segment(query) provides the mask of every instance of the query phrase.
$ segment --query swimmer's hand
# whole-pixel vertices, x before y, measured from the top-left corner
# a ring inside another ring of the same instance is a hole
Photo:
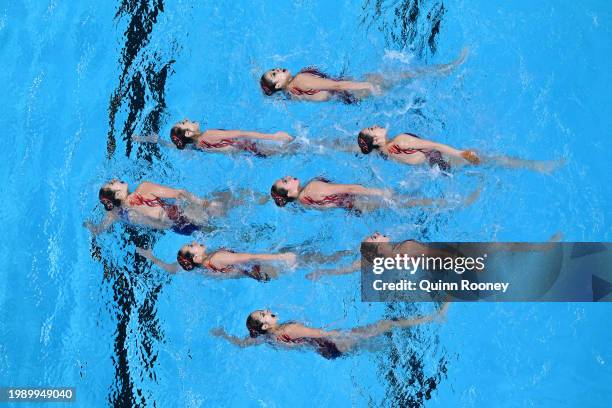
[[[223,327],[218,327],[210,330],[210,334],[215,337],[223,337],[227,336],[227,334]]]
[[[472,150],[466,150],[461,153],[461,157],[470,163],[476,165],[481,163],[481,161],[477,154]]]
[[[293,137],[286,132],[282,131],[278,131],[273,134],[275,140],[283,142],[289,142],[293,140]]]
[[[83,227],[84,227],[90,231],[93,235],[97,235],[100,232],[98,227],[93,223],[89,221],[85,221],[84,223],[83,221]]]
[[[132,140],[133,142],[142,143],[157,143],[159,139],[160,138],[159,137],[156,133],[146,136],[134,135],[132,136]]]
[[[442,305],[441,307],[438,311],[435,317],[435,320],[439,322],[444,322],[446,321],[446,317],[450,303],[449,301],[445,301]]]
[[[381,194],[380,194],[383,198],[387,198],[388,199],[392,198],[394,194],[393,190],[389,189],[383,189],[382,191],[381,189]]]
[[[288,266],[292,267],[296,265],[297,261],[297,256],[296,254],[291,252],[286,252],[288,253],[284,253],[280,254],[279,259],[283,260]]]
[[[557,232],[549,238],[548,242],[561,242],[563,238],[563,233],[561,232]]]
[[[178,197],[176,198],[198,205],[205,206],[208,204],[208,200],[203,199],[199,198],[193,194],[184,189],[180,189],[179,191],[178,189]]]
[[[322,276],[326,275],[325,271],[321,270],[316,270],[305,275],[305,278],[311,281],[315,281],[319,280]]]
[[[368,90],[372,96],[378,96],[382,94],[382,89],[380,85],[369,82],[368,85]]]
[[[267,203],[270,199],[270,197],[266,195],[261,195],[258,199],[257,201],[259,205],[262,205]]]

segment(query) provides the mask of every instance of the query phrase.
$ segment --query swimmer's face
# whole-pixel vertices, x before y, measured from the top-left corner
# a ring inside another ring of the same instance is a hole
[[[266,72],[264,75],[267,81],[275,84],[275,88],[278,89],[284,88],[289,82],[291,76],[288,70],[283,68],[275,68]]]
[[[268,310],[257,310],[252,312],[250,316],[254,319],[262,323],[262,330],[268,330],[271,328],[276,326],[278,322],[278,316],[270,311]]]
[[[128,196],[128,184],[118,179],[114,179],[107,183],[106,186],[107,187],[113,191],[114,191],[116,199],[123,200]]]
[[[185,130],[185,136],[188,137],[192,137],[200,133],[200,126],[199,122],[195,122],[188,119],[185,119],[175,124],[175,126],[176,126],[184,130]]]
[[[376,146],[381,146],[386,143],[387,133],[386,129],[378,125],[373,125],[373,126],[363,129],[362,132],[370,136],[374,139],[373,144]]]
[[[194,262],[199,263],[203,262],[206,255],[206,246],[195,241],[192,242],[192,243],[181,246],[181,251],[187,252],[193,255]]]
[[[363,242],[368,243],[386,243],[390,242],[390,238],[389,237],[378,232],[375,232],[375,233],[367,237]]]
[[[274,182],[277,188],[281,188],[287,190],[288,196],[294,198],[298,196],[299,192],[299,185],[300,187],[299,179],[291,176],[286,176]]]

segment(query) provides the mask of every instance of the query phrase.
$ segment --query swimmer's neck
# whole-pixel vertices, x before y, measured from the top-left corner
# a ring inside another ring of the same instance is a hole
[[[297,196],[296,194],[295,199],[299,199],[303,192],[305,187],[300,184],[299,184],[297,188]],[[306,184],[306,185],[307,186],[309,183]]]
[[[291,84],[296,77],[295,77],[290,74],[285,84],[282,88],[283,89],[288,89]]]
[[[390,143],[389,141],[385,140],[384,144],[380,145],[376,147],[378,151],[385,155],[389,155],[388,148],[388,147]]]
[[[393,256],[395,251],[392,249],[394,249],[392,245],[389,243],[385,242],[383,243],[378,243],[377,246],[378,251],[379,255],[385,257],[389,257]]]
[[[277,323],[276,325],[271,327],[266,330],[267,334],[274,336],[277,335],[282,332],[285,325],[285,323]]]

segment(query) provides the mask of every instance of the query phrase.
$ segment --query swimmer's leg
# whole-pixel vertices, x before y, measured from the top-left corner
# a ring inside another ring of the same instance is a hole
[[[426,67],[418,68],[408,71],[403,71],[399,73],[387,76],[377,73],[373,73],[365,75],[365,80],[379,86],[383,90],[387,90],[401,81],[409,79],[414,79],[425,76],[432,75],[443,75],[447,74],[457,67],[464,63],[468,55],[468,47],[462,49],[460,55],[453,61],[451,63],[434,65]]]
[[[225,215],[229,210],[250,202],[255,202],[259,204],[265,204],[270,198],[269,196],[247,189],[239,189],[235,192],[225,190],[212,193],[212,199],[208,203],[207,209],[210,211],[214,211]]]
[[[549,238],[548,242],[544,243],[524,243],[520,242],[516,243],[499,243],[491,244],[491,247],[495,249],[504,250],[515,252],[525,252],[542,251],[549,250],[555,247],[555,244],[560,242],[563,236],[559,231]]]
[[[445,199],[438,199],[416,198],[399,196],[395,198],[396,205],[403,208],[424,207],[435,207],[439,208],[452,207],[457,207],[457,204],[450,202]],[[459,202],[459,207],[467,207],[471,205],[479,198],[482,189],[480,186],[460,203]]]
[[[515,158],[506,156],[488,156],[483,158],[483,163],[487,164],[491,164],[502,167],[517,169],[526,169],[546,174],[549,174],[560,167],[565,164],[565,160],[538,161]]]
[[[311,264],[315,263],[317,264],[334,263],[343,258],[347,256],[351,255],[356,252],[352,250],[341,250],[343,251],[338,251],[331,254],[322,254],[317,252],[307,253],[300,256],[300,263],[305,264]]]
[[[434,65],[428,67],[418,68],[411,71],[407,71],[400,73],[400,79],[413,79],[424,76],[431,75],[443,75],[447,74],[453,70],[457,67],[463,64],[467,58],[469,52],[467,47],[462,49],[462,50],[459,56],[453,61],[451,63]]]
[[[259,146],[258,151],[264,156],[279,156],[292,155],[297,154],[300,150],[300,146],[296,143],[291,143],[286,145],[276,146]]]
[[[428,323],[440,318],[446,314],[450,303],[445,301],[439,310],[432,314],[424,316],[408,319],[381,320],[372,324],[352,329],[349,333],[334,340],[339,349],[344,352],[349,350],[357,345],[362,341],[389,332],[394,328],[405,328]]]

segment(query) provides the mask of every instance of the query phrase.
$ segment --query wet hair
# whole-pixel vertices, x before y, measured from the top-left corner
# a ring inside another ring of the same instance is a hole
[[[289,202],[295,201],[295,197],[288,197],[288,190],[280,187],[276,187],[276,183],[271,186],[271,195],[274,201],[277,206],[281,207],[285,206]]]
[[[262,75],[260,79],[260,86],[263,91],[265,95],[270,96],[279,91],[279,90],[281,90],[276,88],[276,83],[266,77],[266,73],[270,71],[268,71]]]
[[[267,332],[263,328],[264,323],[260,320],[256,318],[252,317],[251,313],[247,318],[246,322],[246,326],[249,332],[249,334],[251,338],[255,338],[266,333]]]
[[[172,127],[170,133],[170,137],[172,141],[176,146],[180,150],[184,149],[187,144],[194,143],[194,140],[191,138],[186,136],[186,130],[176,125]]]
[[[193,253],[190,252],[184,249],[180,249],[177,254],[177,261],[182,268],[182,269],[186,271],[190,271],[194,269],[196,265]]]
[[[357,141],[361,151],[364,154],[368,154],[373,150],[377,148],[378,147],[374,145],[374,138],[363,130],[358,134],[358,136]]]
[[[99,191],[99,198],[100,202],[104,205],[106,211],[112,211],[116,207],[121,207],[121,201],[115,197],[115,191],[109,187],[103,186]]]
[[[360,250],[362,258],[370,263],[373,263],[374,259],[380,255],[380,251],[379,247],[382,243],[372,242],[362,242]]]

